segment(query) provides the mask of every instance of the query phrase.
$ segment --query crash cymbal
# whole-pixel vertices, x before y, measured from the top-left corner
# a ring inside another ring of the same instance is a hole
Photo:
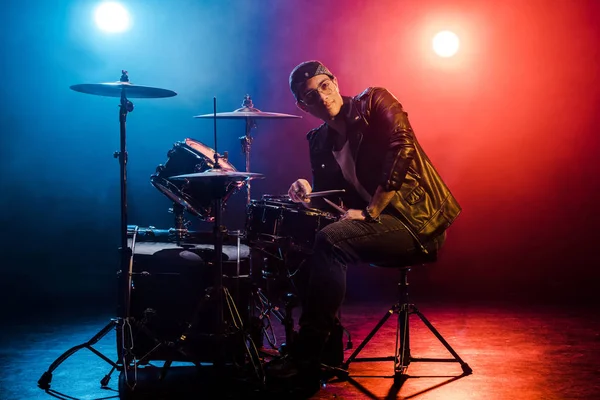
[[[259,173],[244,172],[232,171],[217,169],[210,169],[203,172],[188,174],[180,175],[169,177],[169,179],[180,180],[178,179],[199,180],[221,179],[229,181],[240,181],[264,178],[264,175]]]
[[[146,86],[137,85],[127,82],[116,81],[115,82],[88,84],[78,84],[70,86],[72,90],[83,93],[109,97],[120,97],[123,89],[127,98],[159,98],[172,97],[177,95],[177,93],[173,91],[165,89]]]
[[[293,118],[303,118],[300,116],[280,113],[270,112],[264,112],[252,107],[243,107],[230,112],[224,112],[213,114],[209,114],[197,115],[193,118],[206,118],[229,119],[252,118],[272,119]]]

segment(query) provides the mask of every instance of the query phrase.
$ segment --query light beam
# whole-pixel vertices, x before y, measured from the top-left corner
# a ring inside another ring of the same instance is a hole
[[[117,33],[125,31],[130,27],[130,17],[128,11],[123,5],[117,2],[107,1],[99,4],[95,11],[94,18],[97,25],[103,31],[110,33]]]

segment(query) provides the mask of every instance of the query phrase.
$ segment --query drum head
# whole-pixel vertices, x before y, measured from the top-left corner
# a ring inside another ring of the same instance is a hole
[[[200,142],[190,138],[186,138],[184,141],[185,145],[194,150],[199,154],[203,156],[209,166],[209,167],[200,171],[194,171],[197,172],[202,172],[205,170],[214,168],[214,161],[215,151],[211,148],[207,146]],[[227,171],[237,171],[233,165],[223,158],[219,159],[219,164],[222,170]]]
[[[151,176],[150,180],[153,186],[175,203],[180,205],[189,213],[203,220],[210,221],[214,219],[212,207],[214,189],[210,187],[210,183],[197,181],[187,182],[183,180],[171,180],[172,176],[202,172],[213,168],[215,164],[215,151],[201,142],[187,137],[184,141],[177,142],[169,152],[167,161],[156,168],[156,173]],[[224,203],[235,192],[245,185],[245,181],[227,183],[223,199]],[[226,160],[221,158],[218,163],[223,171],[236,171],[235,167]]]

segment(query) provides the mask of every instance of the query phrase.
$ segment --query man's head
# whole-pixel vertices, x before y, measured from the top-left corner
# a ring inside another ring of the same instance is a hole
[[[321,62],[314,60],[301,63],[292,70],[289,79],[290,88],[296,99],[296,103],[299,108],[325,121],[330,120],[338,115],[343,104],[343,100],[340,94],[337,80],[333,74]]]

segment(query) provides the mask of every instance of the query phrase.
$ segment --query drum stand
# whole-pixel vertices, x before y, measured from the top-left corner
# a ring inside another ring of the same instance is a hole
[[[269,260],[278,265],[274,267],[268,267],[260,271],[262,279],[266,281],[265,291],[259,287],[257,282],[253,282],[255,286],[253,290],[253,295],[257,304],[256,308],[259,313],[258,319],[262,324],[262,333],[265,337],[271,348],[283,353],[294,340],[295,334],[294,330],[293,309],[298,306],[298,301],[295,288],[287,265],[292,262],[284,245],[279,244],[275,251],[270,251],[259,245],[255,249],[261,257],[264,264],[269,264]],[[285,342],[278,346],[277,341],[271,320],[271,314],[281,323],[284,329],[284,334]],[[272,303],[267,296],[275,293],[274,297],[280,300],[283,304],[283,308]],[[272,273],[267,270],[274,268],[280,273]],[[282,277],[281,273],[282,271],[286,272]]]
[[[174,233],[177,245],[179,246],[182,240],[186,237],[188,232],[187,228],[188,224],[185,220],[184,215],[184,207],[180,204],[176,202],[173,202],[173,206],[172,211],[174,215]]]
[[[216,330],[213,336],[216,340],[217,355],[213,361],[213,365],[220,371],[226,364],[224,348],[224,338],[230,333],[226,331],[224,311],[224,303],[226,303],[229,314],[229,322],[236,329],[244,335],[244,341],[245,349],[259,382],[263,385],[265,377],[258,352],[251,337],[244,332],[243,323],[233,299],[227,287],[223,286],[223,234],[227,231],[225,227],[221,225],[222,217],[223,198],[226,194],[226,190],[228,182],[221,178],[214,178],[212,185],[212,196],[215,210],[213,234],[214,238],[214,256],[212,265],[213,271],[213,286],[208,288],[205,295],[200,301],[195,312],[185,330],[173,346],[182,353],[186,341],[197,325],[200,311],[210,303],[216,302],[215,317]],[[222,158],[217,151],[216,122],[215,118],[215,161],[213,169],[220,169],[219,159]],[[161,373],[161,380],[165,377],[173,359],[165,360]],[[176,213],[176,222],[180,221]],[[215,100],[215,114],[216,112],[216,98]]]
[[[277,342],[270,318],[271,313],[282,323],[286,326],[286,332],[288,331],[289,321],[279,308],[274,305],[260,288],[256,287],[253,290],[255,299],[259,313],[257,324],[263,324],[266,320],[267,326],[262,325],[261,332],[266,338],[272,348],[276,348]],[[246,172],[250,172],[250,163],[251,149],[253,138],[250,131],[257,126],[255,119],[251,117],[245,117],[245,135],[238,138],[241,144],[242,152],[245,157],[245,164]],[[255,107],[250,96],[246,95],[243,101],[241,110],[258,111]],[[251,184],[248,180],[246,183],[246,207],[249,207],[251,203]],[[251,335],[258,339],[258,334],[254,331]]]
[[[121,234],[120,249],[119,293],[117,314],[119,318],[114,318],[93,337],[89,341],[71,348],[58,357],[42,375],[38,381],[38,387],[47,391],[49,390],[53,371],[68,358],[82,348],[86,348],[111,365],[112,369],[101,381],[101,387],[106,387],[114,370],[119,368],[119,363],[113,361],[92,347],[119,324],[125,338],[126,332],[131,332],[129,324],[130,296],[132,273],[132,253],[127,242],[128,227],[127,222],[127,178],[126,167],[127,163],[126,140],[126,122],[127,114],[133,111],[134,107],[133,103],[127,99],[124,87],[121,91],[119,110],[120,140],[120,150],[114,153],[114,157],[119,159],[120,165],[120,197],[121,213],[120,230]],[[125,360],[130,356],[124,339],[123,353],[123,368],[126,364]],[[129,82],[127,71],[123,70],[120,82]]]

